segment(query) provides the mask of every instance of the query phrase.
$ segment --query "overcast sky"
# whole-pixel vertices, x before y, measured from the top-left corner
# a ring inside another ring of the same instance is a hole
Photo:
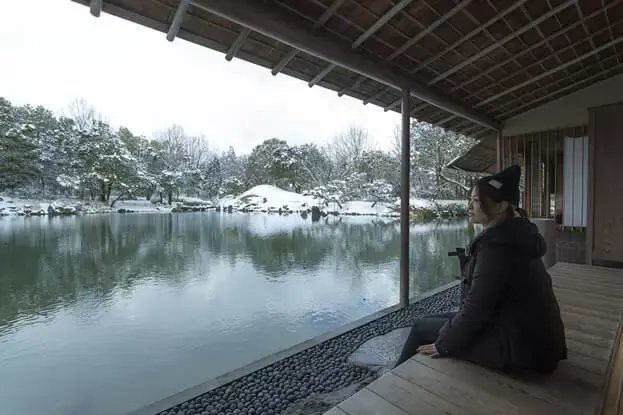
[[[347,97],[338,98],[336,93],[319,87],[309,88],[306,83],[284,75],[272,76],[269,70],[237,59],[227,63],[223,54],[178,39],[168,43],[164,34],[106,14],[97,19],[91,16],[88,8],[68,0],[0,0],[0,95],[17,104],[40,104],[57,112],[66,111],[69,104],[77,97],[84,97],[114,126],[126,125],[136,134],[149,135],[174,123],[180,124],[190,133],[203,133],[214,146],[224,149],[231,144],[239,152],[248,152],[264,139],[276,136],[294,144],[309,142],[324,143],[353,123],[367,128],[373,141],[381,148],[391,147],[394,126],[400,121],[398,115]]]

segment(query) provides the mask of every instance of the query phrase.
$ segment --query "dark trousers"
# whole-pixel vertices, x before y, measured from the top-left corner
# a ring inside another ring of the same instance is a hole
[[[417,353],[417,350],[420,346],[433,343],[437,340],[440,329],[450,320],[451,320],[457,312],[449,312],[447,313],[437,314],[425,316],[420,319],[418,319],[412,327],[409,335],[404,345],[400,356],[395,366],[397,366],[403,363]]]

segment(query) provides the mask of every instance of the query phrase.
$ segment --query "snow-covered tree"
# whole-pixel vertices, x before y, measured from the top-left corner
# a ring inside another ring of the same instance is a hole
[[[400,179],[400,161],[390,153],[377,150],[369,150],[363,152],[354,163],[353,172],[362,173],[366,175],[367,182],[370,183],[377,181],[383,181],[390,185],[393,191],[399,189]]]
[[[39,183],[30,183],[34,185],[38,184],[44,194],[46,190],[55,191],[56,183],[56,176],[58,176],[70,161],[65,153],[64,140],[69,139],[68,134],[73,134],[73,123],[67,123],[66,119],[57,119],[55,115],[50,111],[41,106],[35,107],[27,105],[19,107],[13,107],[13,121],[18,124],[31,126],[28,133],[32,143],[36,146],[38,157],[38,167],[39,173],[37,176]],[[34,188],[38,186],[30,186]]]
[[[122,174],[121,180],[125,186],[125,190],[119,189],[117,199],[124,196],[133,197],[143,196],[150,200],[158,185],[158,174],[154,174],[152,169],[155,158],[158,156],[153,146],[153,143],[144,137],[135,135],[128,128],[122,127],[117,131],[117,135],[123,146],[127,151],[132,161],[132,166],[126,169]]]
[[[219,190],[219,196],[223,197],[229,195],[237,196],[245,191],[246,189],[244,182],[236,177],[232,177],[224,179]]]
[[[384,180],[380,179],[372,182],[366,183],[364,185],[365,199],[374,203],[383,202],[387,203],[391,202],[394,195],[394,190],[393,186]]]
[[[96,128],[100,124],[105,122],[101,115],[87,100],[82,97],[75,99],[69,106],[68,116],[73,120],[79,130],[86,131]]]
[[[130,152],[125,143],[116,132],[111,131],[110,127],[101,121],[93,124],[91,128],[80,132],[79,154],[81,163],[82,177],[84,177],[84,184],[90,189],[92,194],[97,193],[100,201],[109,202],[114,188],[119,193],[127,193],[137,186],[139,175],[145,175],[140,162]]]
[[[0,190],[13,189],[26,184],[30,182],[40,175],[40,170],[38,164],[37,144],[35,138],[35,126],[31,124],[19,123],[15,114],[16,110],[6,99],[0,97]]]
[[[166,194],[169,205],[173,202],[173,196],[181,191],[188,182],[190,177],[195,177],[201,173],[193,169],[188,169],[187,166],[188,157],[186,143],[187,137],[182,127],[178,125],[174,125],[161,132],[156,133],[156,139],[159,143],[160,173],[158,178],[159,188]]]
[[[338,177],[352,170],[354,164],[360,157],[363,153],[369,149],[369,140],[367,130],[359,126],[351,125],[346,131],[336,137],[326,146],[325,151],[327,155],[332,162],[335,168],[334,175]]]
[[[289,146],[285,141],[281,141],[273,150],[271,158],[267,161],[265,167],[274,184],[283,188],[298,189],[300,186],[299,181],[300,159],[295,148]]]
[[[242,157],[238,157],[233,147],[230,146],[228,150],[222,153],[220,157],[220,166],[222,175],[224,180],[227,180],[232,178],[236,178],[239,180],[243,180],[245,173],[245,161]]]
[[[463,153],[474,143],[474,139],[422,122],[414,122],[411,126],[411,161],[413,176],[413,184],[419,197],[434,199],[453,199],[465,197],[465,189],[473,179],[473,175],[469,175],[454,170],[446,169],[451,160]]]
[[[400,187],[400,167],[399,152],[376,150],[369,145],[367,130],[352,125],[323,148],[313,144],[290,145],[286,140],[272,138],[264,141],[247,155],[238,155],[231,147],[219,155],[213,150],[207,138],[199,134],[187,134],[181,126],[175,125],[157,133],[150,139],[134,134],[127,128],[116,129],[106,122],[98,111],[83,99],[78,99],[71,105],[68,116],[60,116],[42,107],[12,105],[8,100],[0,98],[0,191],[14,189],[22,193],[45,195],[61,194],[101,200],[111,204],[121,197],[144,197],[173,203],[176,197],[184,195],[205,198],[214,198],[227,194],[240,194],[253,185],[272,184],[282,188],[313,195],[327,205],[343,203],[350,200],[388,201],[396,197]],[[412,128],[412,184],[418,196],[438,199],[462,197],[473,177],[444,168],[449,161],[473,144],[470,139],[424,123],[413,123]]]
[[[333,168],[329,159],[323,151],[314,144],[304,144],[292,148],[297,161],[297,172],[298,178],[297,182],[300,187],[305,188],[309,188],[322,185],[332,179],[331,175]]]
[[[281,173],[286,174],[279,169],[286,166],[280,163],[281,151],[288,147],[287,142],[275,138],[271,138],[256,146],[252,151],[248,158],[245,174],[249,188],[261,184],[275,184]],[[281,160],[285,163],[288,159]],[[279,158],[276,163],[275,157]]]
[[[203,182],[202,191],[203,195],[211,199],[218,196],[224,179],[223,178],[221,163],[220,158],[215,155],[212,155],[211,159],[205,162],[204,166],[202,168],[202,184]]]

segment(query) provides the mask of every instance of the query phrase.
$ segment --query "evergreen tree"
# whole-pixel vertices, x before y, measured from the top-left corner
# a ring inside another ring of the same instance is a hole
[[[41,174],[38,164],[37,145],[34,139],[35,131],[35,127],[31,124],[21,123],[17,122],[17,117],[16,110],[5,98],[0,98],[0,191],[16,188],[28,184]]]
[[[231,194],[237,195],[256,185],[269,184],[293,191],[316,195],[328,203],[341,203],[349,200],[392,201],[400,191],[400,165],[399,152],[388,152],[374,149],[369,145],[367,130],[353,125],[320,149],[316,144],[291,145],[285,140],[271,138],[256,146],[249,155],[239,155],[231,148],[219,155],[211,149],[207,139],[201,135],[189,135],[178,124],[156,133],[152,140],[134,134],[127,128],[113,129],[92,106],[82,99],[75,101],[71,108],[71,118],[56,115],[42,106],[14,106],[7,100],[0,97],[0,191],[13,190],[36,197],[60,194],[105,202],[112,205],[121,197],[156,199],[173,203],[177,196],[190,196],[210,199]],[[411,156],[413,169],[412,183],[417,196],[435,199],[463,198],[473,179],[471,175],[444,168],[449,162],[473,144],[471,139],[424,123],[413,123]]]

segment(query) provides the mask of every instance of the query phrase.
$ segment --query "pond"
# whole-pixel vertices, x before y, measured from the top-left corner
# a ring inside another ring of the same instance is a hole
[[[58,415],[105,415],[126,413],[397,303],[399,290],[399,226],[396,222],[360,217],[328,218],[316,223],[294,216],[193,213],[67,217],[63,218],[0,218],[0,399],[3,415],[43,414]],[[446,253],[469,242],[466,221],[413,225],[410,238],[412,294],[422,293],[453,280],[458,273],[458,262]]]

